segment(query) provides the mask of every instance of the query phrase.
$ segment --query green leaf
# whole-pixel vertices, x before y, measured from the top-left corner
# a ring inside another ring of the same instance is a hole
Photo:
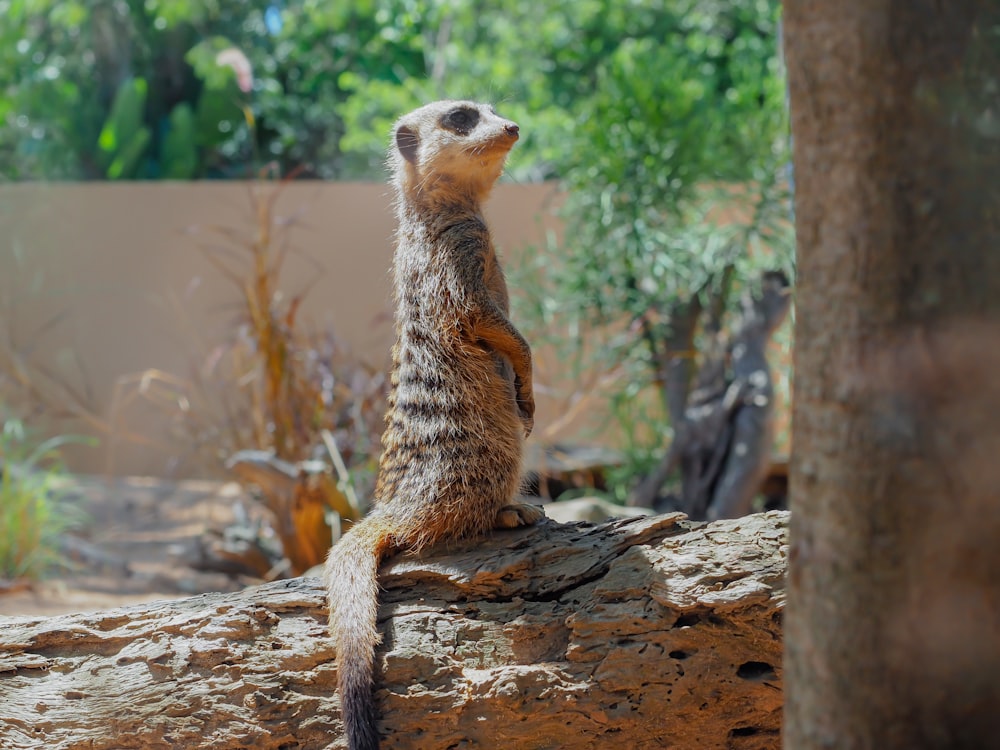
[[[234,81],[230,81],[229,86],[220,90],[205,88],[198,100],[194,113],[194,137],[196,145],[209,148],[215,147],[233,138],[234,134],[244,121],[243,111],[239,104],[239,92]]]
[[[130,78],[123,82],[116,93],[110,113],[98,137],[98,146],[102,165],[109,168],[125,144],[132,144],[143,128],[143,122],[147,91],[146,81],[142,78]]]
[[[194,116],[190,106],[182,102],[172,110],[169,117],[169,129],[164,138],[161,153],[162,176],[167,179],[183,180],[192,178],[196,175],[198,167],[198,154],[195,136]]]
[[[145,153],[151,138],[149,128],[144,128],[135,133],[125,146],[117,151],[116,155],[107,170],[107,177],[112,180],[131,179],[136,176],[137,166],[140,160]]]

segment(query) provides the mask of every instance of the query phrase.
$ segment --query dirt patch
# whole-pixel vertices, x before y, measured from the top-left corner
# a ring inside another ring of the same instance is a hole
[[[179,598],[212,591],[234,591],[249,583],[220,573],[199,571],[191,567],[197,540],[207,528],[222,528],[232,522],[237,504],[241,503],[253,513],[260,513],[241,487],[233,483],[205,481],[170,481],[148,478],[108,478],[82,477],[74,478],[69,494],[85,518],[80,526],[67,540],[68,568],[38,583],[12,585],[5,594],[0,588],[0,615],[50,615],[98,610],[160,599]]]

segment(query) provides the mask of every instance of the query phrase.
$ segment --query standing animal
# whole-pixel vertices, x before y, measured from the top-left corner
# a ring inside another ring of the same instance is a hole
[[[330,550],[325,573],[330,608],[329,625],[336,644],[341,708],[350,750],[374,750],[379,744],[372,691],[375,648],[381,639],[377,629],[378,567],[386,556],[402,550],[418,551],[439,541],[485,535],[489,530],[532,524],[544,516],[540,508],[514,501],[520,484],[523,443],[534,422],[530,347],[508,318],[508,291],[481,208],[519,135],[518,125],[497,115],[491,106],[465,101],[439,101],[404,115],[395,125],[389,159],[395,187],[398,228],[393,267],[396,310],[391,382],[373,510]]]

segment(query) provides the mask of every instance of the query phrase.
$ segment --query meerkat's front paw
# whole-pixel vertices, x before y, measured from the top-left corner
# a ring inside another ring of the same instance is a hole
[[[515,385],[516,399],[519,417],[525,430],[525,438],[532,432],[534,421],[535,404],[531,387],[526,387],[520,377],[515,376]]]
[[[501,508],[496,517],[494,528],[501,529],[508,529],[532,525],[545,517],[544,509],[540,506],[523,503],[514,503]]]
[[[527,400],[518,399],[518,407],[519,417],[525,432],[525,437],[528,437],[533,429],[535,404],[532,397],[528,395]]]
[[[522,412],[519,415],[522,426],[524,430],[524,436],[525,438],[529,437],[532,431],[534,422],[533,417],[527,415]]]

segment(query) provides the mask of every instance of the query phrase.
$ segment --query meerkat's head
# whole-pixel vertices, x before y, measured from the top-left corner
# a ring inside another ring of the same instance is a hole
[[[394,127],[390,163],[400,189],[406,194],[459,193],[477,200],[484,200],[501,173],[507,155],[519,136],[519,128],[515,123],[498,116],[491,105],[466,101],[439,101],[419,108],[401,118]]]

